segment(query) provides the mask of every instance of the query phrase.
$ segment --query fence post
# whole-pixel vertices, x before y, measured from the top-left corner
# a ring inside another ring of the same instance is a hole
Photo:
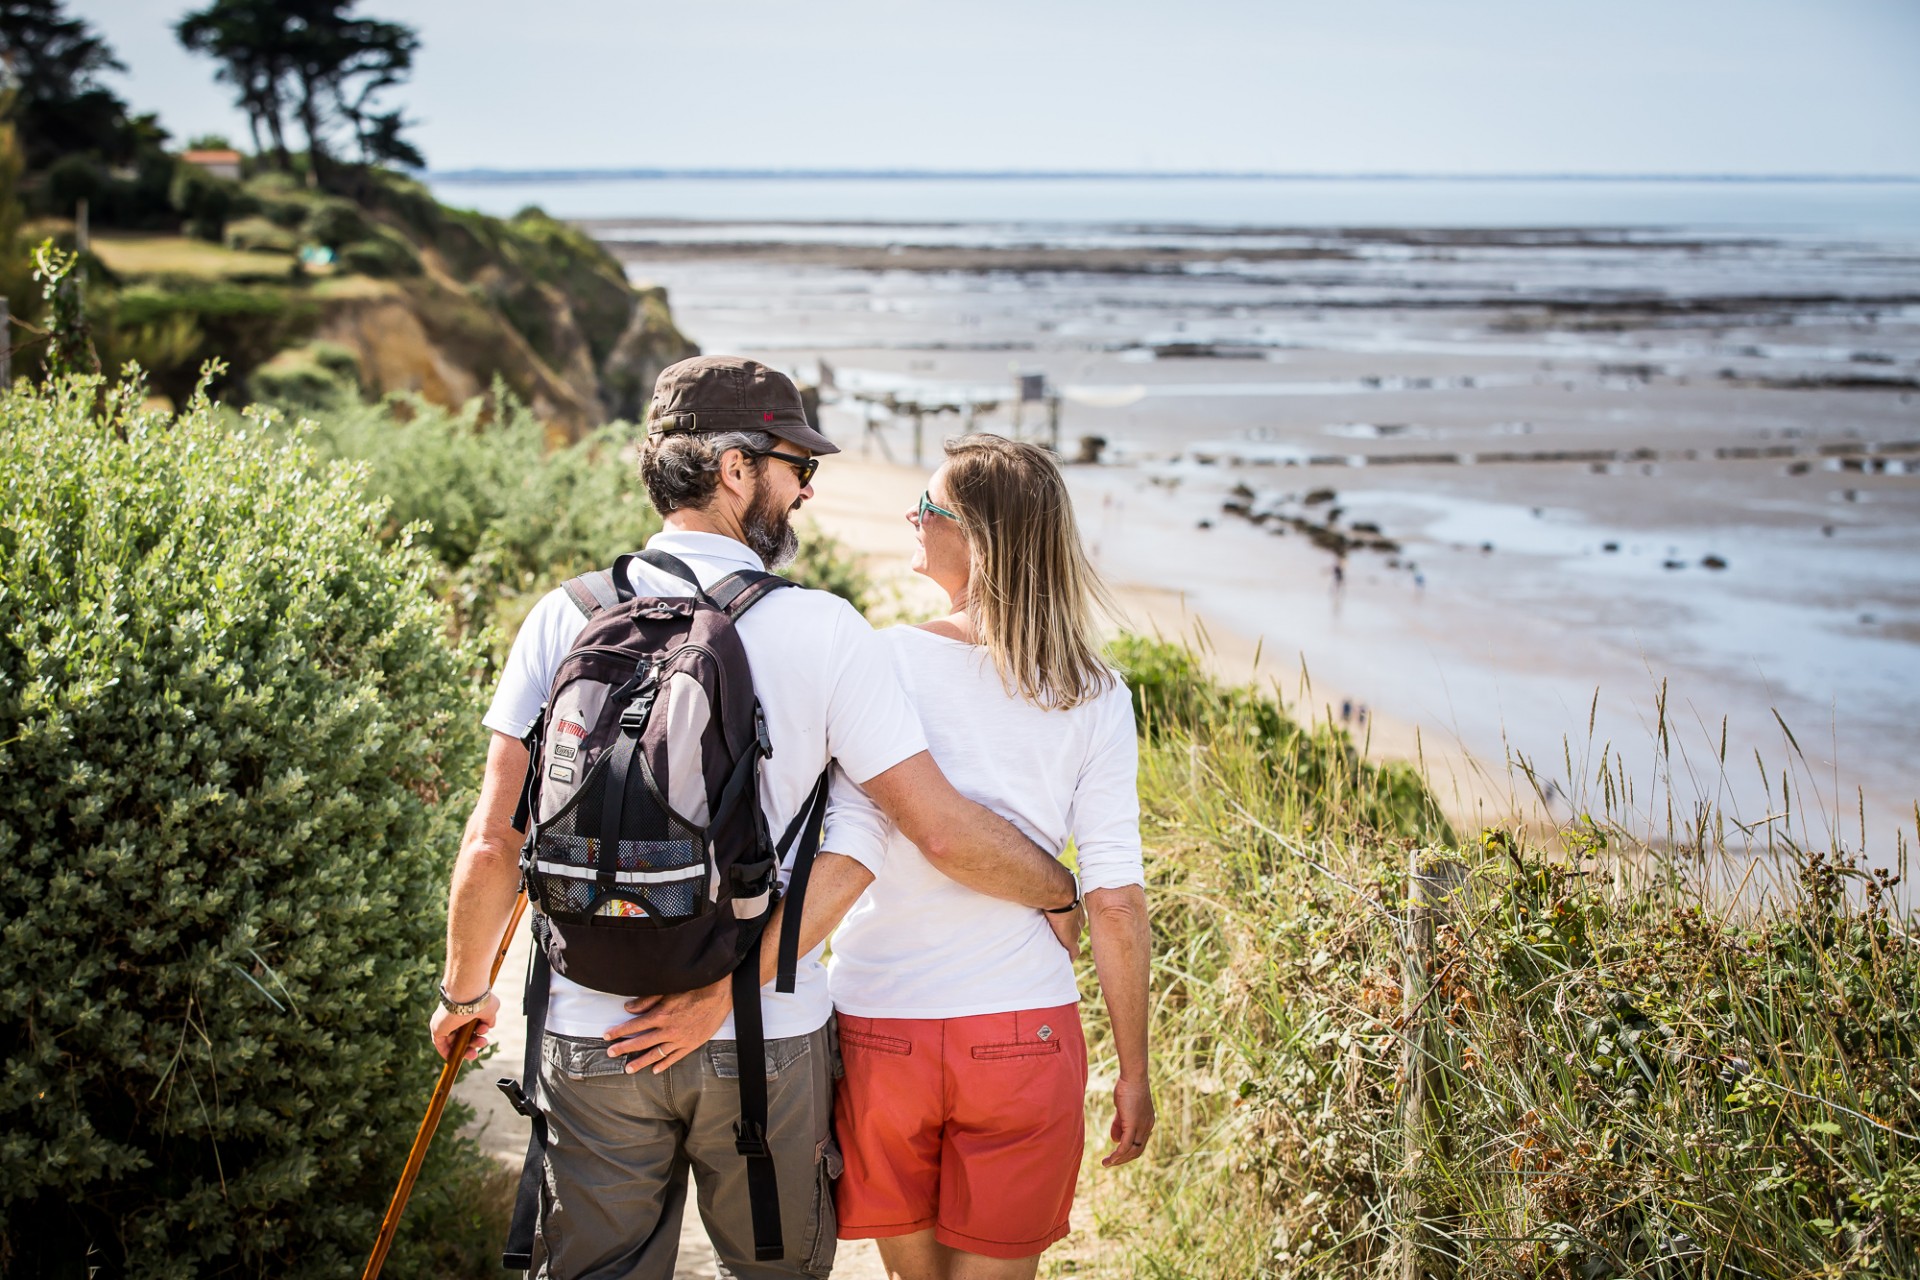
[[[1421,851],[1410,854],[1407,917],[1402,943],[1403,999],[1403,1088],[1400,1120],[1404,1143],[1401,1187],[1403,1207],[1398,1280],[1443,1280],[1452,1274],[1452,1258],[1430,1223],[1415,1182],[1428,1145],[1439,1140],[1435,1124],[1443,1078],[1436,1061],[1441,1037],[1435,1032],[1436,1004],[1428,997],[1433,975],[1436,926],[1454,913],[1457,893],[1466,878],[1465,868],[1458,862],[1429,857],[1423,864]]]

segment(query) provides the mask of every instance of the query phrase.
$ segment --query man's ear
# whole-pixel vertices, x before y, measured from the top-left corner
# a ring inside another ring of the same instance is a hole
[[[722,452],[719,469],[719,479],[722,487],[735,496],[743,500],[750,498],[753,489],[755,471],[752,460],[745,450],[735,447]]]

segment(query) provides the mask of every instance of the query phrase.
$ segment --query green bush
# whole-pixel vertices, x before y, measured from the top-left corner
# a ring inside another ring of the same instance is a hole
[[[316,200],[292,175],[275,170],[268,170],[246,179],[242,185],[247,197],[264,217],[276,225],[291,231],[298,231],[306,221]]]
[[[1289,717],[1276,699],[1251,686],[1226,686],[1204,672],[1197,654],[1182,645],[1124,635],[1110,646],[1109,657],[1127,676],[1142,734],[1151,742],[1180,750],[1200,745],[1234,770],[1225,780],[1260,807],[1288,821],[1301,820],[1320,827],[1347,826],[1392,837],[1449,842],[1454,836],[1432,794],[1414,769],[1402,763],[1373,764],[1362,760],[1348,733],[1327,723],[1305,728]]]
[[[427,590],[433,562],[420,546],[375,536],[387,513],[362,495],[364,473],[320,467],[307,451],[226,419],[200,397],[179,417],[140,413],[138,386],[102,395],[95,381],[0,399],[0,927],[0,1271],[10,1276],[341,1276],[355,1269],[374,1235],[438,1064],[423,1030],[441,954],[446,877],[480,756],[475,650],[449,640],[445,612]],[[401,1237],[390,1275],[475,1274],[481,1260],[437,1254],[426,1237],[447,1235],[485,1175],[470,1144],[444,1143],[427,1166],[423,1213]]]
[[[315,303],[293,290],[273,286],[185,280],[152,282],[127,289],[112,300],[100,352],[103,368],[117,371],[126,357],[152,347],[155,334],[184,333],[181,321],[190,321],[201,342],[184,357],[165,365],[145,366],[156,388],[179,405],[190,395],[202,363],[217,356],[228,365],[211,386],[221,396],[240,386],[258,368],[282,350],[303,340],[318,322]]]
[[[375,228],[366,239],[346,244],[335,255],[339,270],[379,278],[395,278],[420,275],[423,269],[417,251],[400,236],[384,228]]]
[[[359,360],[352,351],[335,343],[317,342],[280,353],[251,375],[245,383],[244,394],[249,401],[289,409],[324,412],[346,409],[360,400],[361,388]]]
[[[182,219],[184,233],[211,242],[221,242],[227,224],[252,212],[258,206],[237,182],[214,175],[196,165],[183,163],[176,164],[169,188],[169,203]]]
[[[305,239],[337,250],[348,244],[369,239],[374,235],[374,229],[361,209],[350,201],[335,197],[316,199],[302,227],[302,233]]]
[[[222,238],[227,248],[245,252],[293,253],[298,248],[298,237],[294,232],[263,216],[247,216],[224,225]]]

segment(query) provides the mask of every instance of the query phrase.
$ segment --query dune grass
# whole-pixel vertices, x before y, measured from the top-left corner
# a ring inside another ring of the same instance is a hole
[[[1867,869],[1837,835],[1818,847],[1775,826],[1689,820],[1673,840],[1637,838],[1603,803],[1624,780],[1595,778],[1601,810],[1547,840],[1510,830],[1456,836],[1408,770],[1364,766],[1336,729],[1302,730],[1256,691],[1215,686],[1181,650],[1133,640],[1117,650],[1136,681],[1143,717],[1141,785],[1156,940],[1154,1008],[1160,1130],[1151,1159],[1132,1165],[1091,1216],[1096,1245],[1050,1260],[1044,1272],[1163,1277],[1409,1275],[1602,1277],[1920,1275],[1920,954],[1892,906],[1895,874]],[[1407,957],[1410,887],[1415,873],[1457,881],[1416,964]],[[1705,863],[1745,868],[1741,893],[1706,890]],[[1089,1005],[1097,1075],[1112,1070],[1098,1017]],[[1410,1075],[1427,1082],[1428,1109],[1409,1110]]]

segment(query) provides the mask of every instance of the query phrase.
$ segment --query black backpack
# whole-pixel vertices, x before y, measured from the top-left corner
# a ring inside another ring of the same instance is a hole
[[[776,845],[759,803],[759,765],[773,750],[735,623],[758,601],[792,582],[772,574],[740,570],[705,590],[687,565],[664,552],[646,551],[564,584],[569,597],[589,620],[555,672],[547,702],[528,735],[529,767],[514,825],[525,834],[521,865],[537,944],[527,990],[528,1041],[522,1082],[502,1079],[499,1086],[534,1127],[502,1265],[529,1269],[544,1163],[546,1126],[536,1100],[550,974],[556,972],[586,987],[627,997],[686,992],[732,975],[741,1104],[736,1144],[748,1167],[756,1257],[765,1262],[784,1256],[774,1166],[766,1143],[767,1101],[759,976],[761,935],[779,893],[776,872],[789,849],[796,849],[778,958],[777,990],[794,991],[801,909],[827,803],[826,772]],[[636,558],[693,585],[693,597],[635,596],[628,567]]]

